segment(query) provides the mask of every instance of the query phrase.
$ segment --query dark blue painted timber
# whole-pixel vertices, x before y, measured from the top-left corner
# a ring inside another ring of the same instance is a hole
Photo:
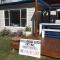
[[[56,32],[46,31],[45,34],[46,36],[56,38],[60,38],[60,32]],[[60,25],[43,25],[43,28],[48,29],[58,29],[56,30],[60,29]]]
[[[24,0],[18,1],[18,0],[15,2],[10,2],[6,3],[6,2],[2,4],[0,4],[0,6],[9,5],[21,4],[26,3],[32,3],[36,0]],[[42,0],[38,0],[38,2],[40,5],[44,5],[47,10],[49,7],[49,5]]]
[[[46,31],[45,34],[46,36],[54,38],[60,38],[60,32],[56,32]]]
[[[60,25],[43,25],[43,28],[48,29],[60,29]]]
[[[23,0],[21,1],[13,2],[1,4],[0,5],[9,5],[14,4],[12,5],[16,4],[20,4],[27,3],[31,3],[35,1],[31,0]]]

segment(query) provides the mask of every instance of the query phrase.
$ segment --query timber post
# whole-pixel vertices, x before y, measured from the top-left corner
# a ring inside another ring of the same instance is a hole
[[[39,35],[38,24],[38,0],[33,1],[35,2],[35,12],[34,23],[34,33],[33,31],[34,36],[38,37],[37,36]]]

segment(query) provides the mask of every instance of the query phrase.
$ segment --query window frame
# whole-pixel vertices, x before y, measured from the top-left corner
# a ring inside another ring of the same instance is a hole
[[[9,21],[9,27],[10,25],[10,11],[13,10],[19,10],[20,12],[20,22],[20,26],[16,26],[18,27],[22,27],[24,26],[22,26],[21,25],[22,24],[21,21],[22,19],[26,19],[26,25],[24,27],[25,27],[26,27],[27,24],[27,8],[23,8],[19,9],[14,9],[6,10],[3,12],[8,11],[8,13],[9,17],[4,19],[8,19]],[[24,9],[26,10],[26,18],[21,18],[21,10]],[[5,14],[4,13],[4,15],[5,15]],[[6,27],[6,24],[5,25]],[[13,27],[14,27],[14,26],[13,25]]]

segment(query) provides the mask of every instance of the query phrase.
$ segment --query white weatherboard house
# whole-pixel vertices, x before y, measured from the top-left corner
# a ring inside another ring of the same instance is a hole
[[[25,2],[25,0],[23,0],[24,2],[22,2],[22,0],[8,0],[8,1],[7,0],[3,0],[2,1],[0,0],[0,31],[3,30],[5,28],[11,30],[12,32],[16,32],[17,30],[25,30],[26,27],[27,26],[31,27],[32,30],[33,30],[33,26],[34,24],[33,23],[35,22],[33,20],[34,20],[34,12],[35,12],[34,2],[31,2],[31,0],[30,0],[29,1],[27,0],[27,3],[24,3]],[[39,13],[43,13],[43,14],[39,14],[39,19],[40,21],[44,21],[42,20],[43,17],[41,15],[44,15],[44,14],[46,11],[45,11],[45,5],[42,6],[42,5],[40,5],[40,10]],[[56,11],[52,15],[56,15]],[[47,20],[47,19],[44,20],[48,21],[49,19]],[[14,2],[14,3],[11,3],[11,2]],[[47,17],[48,17],[48,14],[47,14]],[[30,1],[31,3],[29,3]],[[44,11],[44,13],[43,12]],[[18,2],[17,1],[18,1]],[[16,3],[17,2],[17,3]],[[7,3],[7,4],[6,4]],[[48,12],[47,12],[48,13]],[[57,15],[58,16],[58,15]],[[40,22],[39,22],[40,23]]]
[[[6,1],[8,0],[3,0],[2,2],[1,0],[0,9],[0,31],[4,29],[5,28],[11,30],[12,32],[16,32],[18,30],[25,30],[26,26],[32,27],[31,28],[31,33],[32,31],[34,28],[33,27],[34,23],[33,19],[34,21],[34,15],[35,9],[34,2],[31,0],[27,1],[29,0],[24,1],[26,0],[16,0],[18,1],[14,0],[9,1],[11,0]],[[12,4],[12,2],[13,2],[13,3]]]
[[[8,6],[4,5],[4,10],[3,7],[1,11],[0,9],[0,31],[4,29],[5,28],[11,30],[12,32],[16,32],[18,30],[25,30],[25,27],[28,26],[32,28],[32,20],[34,13],[35,7],[34,9],[33,4],[29,3],[25,4],[21,4],[13,5],[13,4],[12,2],[12,6],[8,7],[10,6],[6,5]],[[10,0],[7,2],[8,3]],[[3,1],[2,4],[4,3]],[[11,5],[11,4],[10,3],[10,5]],[[5,8],[6,7],[8,8]],[[10,9],[10,7],[11,7],[11,8]]]
[[[23,29],[27,26],[28,26],[32,28],[32,20],[31,20],[34,13],[34,8],[22,8],[18,9],[12,9],[4,10],[0,10],[0,31],[5,28],[10,29],[12,31],[14,31],[18,29],[19,31],[19,29]]]

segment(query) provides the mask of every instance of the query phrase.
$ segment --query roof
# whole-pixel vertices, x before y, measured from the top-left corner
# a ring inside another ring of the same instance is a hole
[[[50,5],[53,4],[60,4],[60,0],[43,0]]]
[[[50,5],[52,11],[53,10],[60,9],[60,0],[43,0]]]
[[[52,8],[57,9],[57,8],[60,8],[60,0],[38,0],[38,2],[40,6],[43,6],[44,8],[48,9],[48,8],[52,7]],[[10,6],[10,5],[16,5],[16,4],[33,3],[35,0],[11,0],[11,1],[9,0],[8,2],[6,1],[6,2],[4,2],[3,3],[1,2],[0,6],[2,6],[0,8],[3,7],[4,8],[3,6],[6,6],[9,5]],[[11,2],[12,1],[12,2]]]
[[[17,0],[14,2],[9,1],[11,2],[5,2],[0,4],[1,7],[0,6],[0,10],[2,7],[3,9],[5,5],[6,6],[8,5],[11,9],[10,5],[11,6],[15,5],[19,4],[17,5],[22,4],[28,3],[32,3],[36,0]],[[49,7],[49,5],[45,2],[42,0],[38,0],[38,4],[46,9],[50,8]],[[4,8],[8,8],[6,7]]]
[[[10,1],[6,2],[8,1],[3,2],[2,1],[0,5],[7,5],[14,4],[12,5],[17,4],[27,3],[31,3],[35,1],[32,0],[19,0],[15,1]]]

